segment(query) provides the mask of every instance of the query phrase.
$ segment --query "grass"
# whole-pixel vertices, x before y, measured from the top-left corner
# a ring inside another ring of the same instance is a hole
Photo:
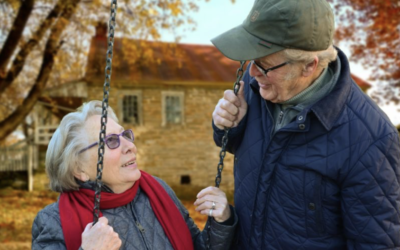
[[[47,176],[43,173],[36,173],[34,179],[34,191],[30,192],[21,190],[16,190],[9,188],[0,189],[0,250],[22,250],[31,249],[31,227],[36,214],[47,205],[56,201],[59,194],[48,190],[46,190],[47,182]],[[207,217],[196,212],[193,204],[194,200],[182,200],[182,202],[189,211],[191,216],[200,229],[204,227]]]

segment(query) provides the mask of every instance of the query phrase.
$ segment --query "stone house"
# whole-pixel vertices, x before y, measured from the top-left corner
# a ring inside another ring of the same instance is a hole
[[[113,67],[109,103],[114,110],[124,128],[132,128],[135,136],[135,143],[138,149],[138,166],[142,169],[165,180],[179,195],[189,194],[192,199],[194,193],[207,186],[214,185],[219,159],[220,148],[216,147],[212,138],[211,115],[218,100],[222,97],[224,90],[233,87],[239,63],[226,58],[212,46],[204,45],[179,44],[174,50],[174,54],[166,55],[159,43],[145,42],[148,46],[152,46],[154,57],[161,60],[147,67],[141,64],[129,65],[124,61],[116,59],[124,57],[125,46],[121,39],[115,37],[114,44]],[[36,113],[44,114],[50,111],[49,106],[61,107],[67,110],[74,109],[84,102],[91,100],[102,100],[103,96],[104,72],[106,49],[106,39],[104,31],[98,28],[97,33],[92,40],[88,59],[87,72],[84,78],[47,91],[46,98],[42,98]],[[233,157],[227,153],[222,177],[221,188],[230,193],[233,191]]]
[[[233,87],[239,63],[225,58],[214,46],[208,45],[179,44],[174,46],[172,54],[162,48],[161,43],[138,41],[152,47],[152,55],[156,60],[147,65],[139,60],[131,65],[126,55],[130,51],[125,42],[139,42],[132,40],[123,40],[115,37],[114,43],[113,66],[109,103],[116,113],[122,126],[133,129],[135,136],[135,143],[138,149],[138,166],[142,169],[165,180],[179,195],[194,199],[193,195],[203,188],[214,184],[219,158],[220,148],[216,147],[212,137],[211,116],[215,106],[225,90]],[[103,92],[105,57],[107,47],[106,28],[98,27],[95,35],[92,40],[88,58],[87,72],[84,78],[47,91],[46,97],[41,100],[41,106],[37,109],[36,113],[44,114],[50,111],[49,107],[59,107],[59,118],[63,115],[61,111],[67,112],[76,108],[83,102],[91,100],[102,100]],[[227,153],[222,178],[221,187],[230,197],[233,192],[233,156]],[[369,87],[368,83],[356,78],[358,83],[364,90]]]

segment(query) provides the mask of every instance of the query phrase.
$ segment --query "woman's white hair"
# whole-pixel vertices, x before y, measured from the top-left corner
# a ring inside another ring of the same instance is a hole
[[[102,115],[102,102],[98,101],[92,101],[83,104],[76,112],[68,113],[61,121],[59,126],[53,135],[49,143],[46,155],[46,172],[50,180],[50,189],[57,192],[61,192],[73,190],[77,190],[79,187],[74,177],[74,172],[82,168],[83,162],[83,154],[79,154],[78,152],[92,142],[88,142],[86,133],[84,130],[84,125],[88,118],[94,115]],[[108,117],[118,122],[118,120],[114,112],[110,106],[107,111],[108,113]]]
[[[332,46],[334,45],[330,45],[327,50],[319,51],[307,51],[295,49],[285,49],[281,52],[282,54],[287,60],[295,62],[303,62],[307,64],[313,61],[315,56],[317,56],[319,60],[318,67],[322,68],[326,68],[330,62],[335,61],[337,57],[337,50]]]

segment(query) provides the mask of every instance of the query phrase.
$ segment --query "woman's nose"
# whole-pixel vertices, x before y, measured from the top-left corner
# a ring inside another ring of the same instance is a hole
[[[124,138],[122,138],[122,149],[124,153],[129,153],[130,151],[134,153],[138,152],[137,151],[137,149],[134,143]]]

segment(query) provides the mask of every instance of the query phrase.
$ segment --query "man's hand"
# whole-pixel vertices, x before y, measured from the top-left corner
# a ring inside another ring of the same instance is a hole
[[[108,219],[105,217],[101,217],[98,221],[93,227],[92,222],[87,225],[82,235],[82,245],[81,247],[85,250],[118,250],[122,243],[117,233],[114,231],[112,227],[108,225]]]
[[[233,90],[225,90],[223,98],[221,98],[216,106],[212,116],[215,125],[220,129],[236,127],[246,114],[248,105],[244,97],[244,83],[242,80],[239,85],[241,85],[237,96],[234,94]]]

